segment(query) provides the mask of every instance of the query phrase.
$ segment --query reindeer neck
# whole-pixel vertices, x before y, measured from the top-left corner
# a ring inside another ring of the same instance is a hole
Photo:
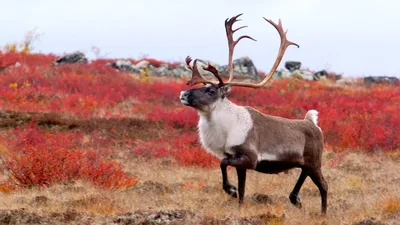
[[[198,113],[200,117],[200,119],[210,120],[216,116],[217,114],[221,114],[223,112],[227,112],[225,113],[231,112],[238,108],[239,106],[235,104],[225,97],[226,98],[221,99],[216,102],[211,106],[210,105],[211,110],[204,112],[206,111],[198,111]]]

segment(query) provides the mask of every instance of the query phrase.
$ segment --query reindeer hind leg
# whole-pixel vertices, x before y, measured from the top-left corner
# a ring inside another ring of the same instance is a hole
[[[289,198],[292,204],[300,208],[302,207],[300,198],[298,196],[300,190],[304,182],[308,175],[307,174],[305,170],[306,169],[302,169],[302,171],[296,183],[296,184],[293,189],[289,196]]]
[[[320,192],[321,198],[321,210],[322,214],[326,214],[327,208],[327,199],[328,185],[324,178],[322,174],[321,168],[319,168],[319,169],[311,171],[310,171],[309,175],[312,180],[316,185],[318,188]]]

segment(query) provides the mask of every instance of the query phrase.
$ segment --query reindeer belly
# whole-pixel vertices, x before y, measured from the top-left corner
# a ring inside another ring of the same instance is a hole
[[[264,161],[259,161],[255,169],[257,171],[263,173],[272,174],[276,174],[287,170],[296,167],[300,167],[300,165],[298,162],[288,161],[274,161],[262,160]]]
[[[276,174],[287,170],[296,167],[301,167],[304,163],[304,159],[302,155],[304,153],[300,149],[296,150],[297,149],[291,149],[275,147],[271,149],[274,151],[269,151],[263,150],[259,155],[258,162],[255,170],[259,172],[271,174]]]

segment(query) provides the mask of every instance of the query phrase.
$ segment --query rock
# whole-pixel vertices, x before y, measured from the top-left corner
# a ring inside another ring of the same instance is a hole
[[[301,64],[300,62],[292,61],[287,61],[285,64],[285,68],[289,70],[289,71],[286,70],[282,68],[281,69],[277,69],[275,73],[274,74],[274,78],[280,79],[284,79],[294,77],[301,79],[313,81],[328,78],[329,73],[325,70],[323,70],[313,73],[309,71],[300,69]]]
[[[258,72],[252,60],[248,57],[243,57],[233,60],[233,69],[235,77],[248,77],[252,80],[260,80],[261,78],[258,74]],[[227,75],[228,75],[228,64],[217,68],[220,74]]]
[[[112,67],[120,71],[125,71],[135,73],[139,73],[140,71],[131,61],[127,60],[119,60],[105,64]]]
[[[258,75],[257,69],[256,68],[252,60],[248,57],[243,57],[235,60],[233,60],[233,64],[234,68],[235,69],[243,72],[243,74],[254,75]]]
[[[314,80],[318,80],[322,78],[327,78],[328,76],[328,72],[326,70],[323,70],[316,72],[313,74]]]
[[[164,210],[160,211],[139,211],[128,213],[108,216],[106,219],[106,224],[113,224],[117,225],[122,224],[146,224],[150,225],[161,224],[193,224],[188,222],[192,222],[195,216],[194,212],[183,210]]]
[[[285,214],[280,215],[269,212],[267,213],[252,215],[248,217],[232,217],[228,216],[216,217],[204,217],[201,223],[198,224],[209,224],[240,225],[248,225],[269,224],[285,224]]]
[[[149,67],[154,71],[155,74],[162,76],[173,76],[173,74],[171,70],[168,65],[162,64],[164,65],[161,65],[157,68],[153,66]]]
[[[394,85],[395,84],[399,84],[400,82],[400,81],[397,77],[381,76],[367,76],[369,77],[364,77],[364,84],[380,84],[384,83],[386,84],[390,84]]]
[[[185,67],[179,67],[172,70],[172,72],[174,77],[182,78],[185,77],[189,77],[191,75],[190,70]]]
[[[53,224],[46,218],[35,213],[33,213],[27,212],[21,209],[19,210],[15,209],[17,210],[0,210],[0,224],[49,224]]]
[[[374,218],[369,218],[371,219],[367,219],[357,222],[358,223],[354,223],[354,225],[385,225],[385,223],[378,221]]]
[[[295,61],[286,61],[285,64],[285,68],[291,72],[295,71],[296,70],[300,70],[301,66],[301,62]]]
[[[292,72],[292,76],[297,76],[302,79],[306,80],[310,80],[310,81],[314,80],[314,76],[312,72],[307,71],[303,70],[296,70]]]
[[[261,194],[255,193],[257,194],[254,194],[250,197],[252,201],[256,203],[256,204],[260,204],[269,205],[274,204],[274,201],[267,195]]]
[[[82,52],[77,51],[69,54],[66,54],[58,59],[51,63],[53,65],[58,65],[69,64],[73,64],[77,63],[86,64],[88,63],[88,59],[86,57]]]
[[[274,78],[283,79],[290,78],[292,75],[292,73],[284,69],[277,69],[274,74],[274,76],[273,74]]]
[[[141,60],[143,61],[138,62],[135,66],[140,69],[148,67],[150,64],[151,63],[145,60]]]

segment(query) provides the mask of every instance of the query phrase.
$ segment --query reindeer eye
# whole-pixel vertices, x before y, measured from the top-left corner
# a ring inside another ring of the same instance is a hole
[[[207,89],[206,93],[210,95],[215,95],[215,91],[214,90],[209,88],[210,89]]]

